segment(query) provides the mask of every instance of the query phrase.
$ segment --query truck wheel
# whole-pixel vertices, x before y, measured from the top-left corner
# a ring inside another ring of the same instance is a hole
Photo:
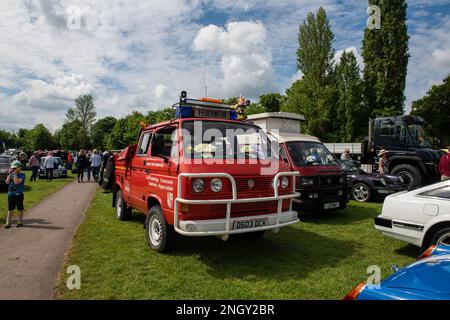
[[[354,185],[351,190],[351,195],[353,199],[359,202],[369,202],[371,199],[371,190],[369,186],[365,183],[360,182]]]
[[[399,176],[403,177],[404,181],[404,183],[410,187],[417,187],[422,185],[422,175],[420,171],[417,167],[407,164],[402,164],[393,168],[391,172],[392,175]]]
[[[117,192],[116,199],[116,216],[118,220],[123,221],[128,220],[131,218],[132,210],[131,208],[128,208],[123,198],[122,192],[120,190]]]
[[[147,241],[150,247],[154,250],[160,252],[167,252],[171,251],[175,247],[176,239],[176,234],[172,226],[168,225],[164,216],[162,209],[159,205],[157,205],[150,208],[146,221],[146,235]]]

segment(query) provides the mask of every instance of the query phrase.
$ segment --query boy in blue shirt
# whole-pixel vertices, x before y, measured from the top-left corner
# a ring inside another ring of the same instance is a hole
[[[11,169],[6,182],[8,186],[8,212],[7,219],[5,227],[7,229],[11,228],[11,221],[13,214],[14,210],[17,209],[19,213],[17,227],[23,227],[24,199],[24,183],[26,178],[25,174],[21,172],[21,161],[14,161],[11,165]]]

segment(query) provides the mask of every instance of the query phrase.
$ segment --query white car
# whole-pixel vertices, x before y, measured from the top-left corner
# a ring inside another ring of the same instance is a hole
[[[440,243],[450,245],[450,181],[445,181],[407,192],[402,192],[388,196],[385,200],[383,205],[382,214],[375,219],[375,228],[383,234],[412,244],[421,247],[422,251],[435,244]]]

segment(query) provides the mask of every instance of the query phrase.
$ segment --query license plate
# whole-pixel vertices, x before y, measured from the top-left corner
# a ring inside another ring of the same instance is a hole
[[[247,229],[262,227],[267,226],[268,219],[267,218],[265,219],[259,219],[240,221],[235,221],[234,224],[234,230]]]
[[[206,108],[201,108],[195,107],[193,108],[194,112],[194,117],[199,118],[213,118],[226,119],[230,119],[230,112],[227,110],[210,109]]]
[[[334,202],[336,203],[328,203],[324,204],[324,208],[325,210],[330,209],[334,209],[339,208],[340,204],[339,202]]]

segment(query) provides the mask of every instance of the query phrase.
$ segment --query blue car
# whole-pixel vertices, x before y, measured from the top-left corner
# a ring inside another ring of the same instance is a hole
[[[416,262],[404,268],[398,270],[393,274],[381,282],[380,288],[368,288],[366,284],[360,284],[351,291],[343,300],[450,300],[450,246],[446,245],[440,245],[438,246],[432,246],[421,255]]]

